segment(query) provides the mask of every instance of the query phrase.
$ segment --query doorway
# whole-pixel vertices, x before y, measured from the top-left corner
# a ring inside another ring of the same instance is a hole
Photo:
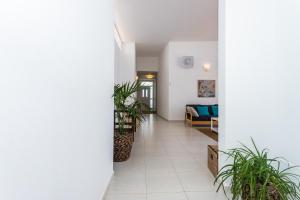
[[[140,101],[141,101],[148,106],[149,109],[145,108],[143,109],[144,113],[156,113],[156,79],[157,73],[155,72],[138,72],[138,80],[140,81],[141,85],[141,90],[139,91],[137,96]]]

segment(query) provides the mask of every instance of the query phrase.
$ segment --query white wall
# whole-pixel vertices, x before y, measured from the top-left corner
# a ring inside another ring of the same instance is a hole
[[[299,105],[300,99],[300,95],[299,91],[300,81],[299,55],[300,43],[299,37],[300,33],[300,2],[292,0],[282,1],[272,1],[250,0],[245,1],[233,0],[220,0],[220,18],[224,19],[220,22],[220,68],[222,68],[222,73],[220,73],[220,103],[221,109],[220,118],[221,122],[220,127],[220,140],[221,148],[226,149],[237,145],[237,140],[248,144],[251,136],[261,148],[269,148],[273,155],[282,156],[296,164],[300,164],[300,158],[298,154],[300,137],[299,131],[300,109]]]
[[[114,83],[119,83],[119,71],[120,71],[119,67],[119,63],[121,51],[120,47],[118,45],[116,38],[114,40]]]
[[[116,54],[115,63],[115,83],[133,82],[136,78],[136,47],[134,42],[124,42],[121,49],[119,49],[118,45],[115,44],[115,56]]]
[[[160,65],[157,80],[157,114],[166,119],[169,119],[169,82],[170,78],[169,77],[169,62],[170,56],[169,43],[164,49],[161,55],[160,60]]]
[[[113,109],[113,103],[111,97],[113,90],[113,61],[112,2],[108,0],[95,1],[91,0],[47,0],[41,1],[33,0],[21,1],[1,1],[0,6],[0,67],[0,89],[1,93],[0,104],[0,199],[11,200],[69,200],[80,200],[84,199],[93,200],[101,199],[113,171],[112,167],[113,121],[112,115]]]
[[[159,67],[160,63],[159,57],[137,57],[137,64],[136,62],[137,67],[137,71],[159,71]]]
[[[169,42],[168,47],[165,51],[168,51],[161,56],[162,62],[161,69],[159,72],[159,77],[161,77],[163,72],[163,77],[169,77],[168,84],[166,83],[167,79],[163,84],[158,83],[158,88],[168,86],[168,93],[164,92],[164,96],[162,97],[158,93],[158,99],[163,97],[169,94],[167,103],[163,104],[163,110],[166,106],[169,111],[168,120],[184,120],[185,106],[187,104],[218,104],[217,91],[216,91],[216,98],[199,98],[197,93],[198,85],[198,80],[218,80],[218,43],[215,41],[200,41],[198,42]],[[194,67],[189,69],[182,68],[179,63],[179,61],[182,56],[194,56]],[[211,63],[211,68],[209,71],[205,72],[202,65],[206,63]],[[158,109],[162,109],[159,105]],[[166,67],[169,71],[165,70]],[[163,61],[167,59],[167,62]],[[166,92],[166,89],[162,90]]]
[[[218,43],[215,41],[210,42],[202,41],[200,42],[170,42],[170,59],[169,63],[170,71],[170,95],[169,99],[170,105],[170,115],[169,120],[184,120],[185,116],[185,104],[207,104],[209,105],[218,103],[217,94],[216,90],[216,98],[199,98],[197,93],[198,87],[198,80],[217,80],[218,74],[218,68],[217,64],[218,60]],[[194,56],[194,67],[190,69],[186,69],[179,66],[179,59],[183,56]],[[210,63],[212,68],[206,72],[203,68],[203,64]]]

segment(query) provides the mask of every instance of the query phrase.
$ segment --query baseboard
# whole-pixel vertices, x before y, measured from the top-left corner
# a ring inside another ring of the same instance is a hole
[[[184,122],[185,120],[186,119],[178,120],[171,120],[164,117],[158,114],[156,114],[157,116],[167,121],[172,122]]]
[[[156,114],[157,116],[167,121],[169,121],[169,120],[162,116],[158,114]]]
[[[110,184],[114,175],[114,171],[113,171],[107,185],[105,191],[103,195],[100,199],[101,200],[103,200],[107,195]]]
[[[185,120],[168,120],[171,122],[185,122]]]

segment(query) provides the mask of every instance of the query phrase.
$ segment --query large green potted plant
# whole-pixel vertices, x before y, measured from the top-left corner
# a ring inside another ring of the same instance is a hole
[[[299,175],[292,172],[297,167],[289,167],[282,169],[281,163],[283,159],[279,157],[273,158],[269,158],[267,149],[260,151],[252,139],[253,149],[241,144],[241,147],[228,150],[227,152],[222,152],[229,157],[230,164],[226,165],[221,169],[219,174],[216,179],[215,184],[218,183],[218,191],[222,188],[225,193],[224,183],[229,183],[232,196],[232,200],[289,200],[293,200],[300,199],[299,190]]]
[[[132,146],[134,130],[136,125],[136,121],[143,121],[144,119],[142,109],[144,105],[143,103],[139,101],[136,97],[137,92],[141,89],[141,85],[139,81],[134,81],[136,82],[130,83],[116,84],[114,88],[114,94],[113,94],[115,109],[115,120],[117,125],[117,129],[115,130],[114,139],[114,161],[117,162],[125,161],[129,158]],[[128,129],[128,127],[129,126],[132,128]],[[130,125],[127,124],[130,122]]]

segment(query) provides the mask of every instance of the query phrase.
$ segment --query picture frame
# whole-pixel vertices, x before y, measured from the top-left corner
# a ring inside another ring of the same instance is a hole
[[[216,81],[214,80],[198,80],[198,97],[203,98],[212,98],[216,97]]]

